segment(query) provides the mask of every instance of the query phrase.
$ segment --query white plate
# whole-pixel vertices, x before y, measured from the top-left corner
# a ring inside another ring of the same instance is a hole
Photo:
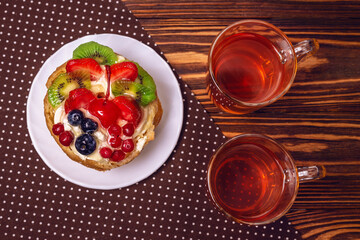
[[[31,139],[36,150],[43,160],[52,170],[65,179],[73,183],[84,187],[96,189],[114,189],[128,186],[136,183],[146,178],[156,171],[169,157],[177,143],[181,131],[183,120],[183,102],[181,93],[178,82],[171,69],[164,59],[157,54],[153,49],[134,39],[124,36],[112,34],[97,34],[83,37],[67,44],[62,47],[47,60],[37,74],[32,84],[28,98],[27,105],[27,124]],[[104,172],[100,172],[86,167],[69,159],[53,139],[48,130],[45,121],[43,100],[47,90],[45,84],[51,73],[59,66],[68,60],[72,58],[72,52],[77,46],[88,41],[95,41],[110,47],[116,52],[128,58],[137,62],[145,69],[146,69],[156,82],[158,95],[162,103],[163,111],[162,119],[159,125],[156,129],[156,135],[155,140],[146,145],[144,149],[138,157],[128,164],[112,170]]]

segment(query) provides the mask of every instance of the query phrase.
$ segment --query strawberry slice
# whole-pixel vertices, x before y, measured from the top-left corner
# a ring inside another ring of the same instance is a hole
[[[86,110],[89,104],[89,103],[95,99],[97,99],[96,98],[91,91],[85,88],[80,88],[70,91],[68,100],[67,98],[64,106],[66,114],[70,112],[71,110],[76,109],[85,108]]]
[[[119,117],[132,123],[136,126],[138,125],[141,119],[142,115],[141,109],[140,108],[136,101],[131,98],[132,97],[122,96],[118,96],[112,100],[117,106],[121,111],[120,115],[121,116]]]
[[[137,78],[138,74],[138,70],[136,65],[134,63],[130,62],[120,62],[122,63],[118,63],[111,65],[111,71],[110,82],[113,82],[117,80],[124,80],[133,81]]]
[[[66,66],[66,70],[67,72],[71,72],[80,70],[82,71],[86,71],[90,73],[90,77],[91,81],[97,81],[101,76],[103,71],[98,62],[95,60],[91,58],[83,58],[81,59],[73,59],[68,61]]]

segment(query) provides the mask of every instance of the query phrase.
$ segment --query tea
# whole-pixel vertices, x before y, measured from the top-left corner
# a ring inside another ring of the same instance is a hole
[[[290,166],[286,159],[286,156],[280,152],[274,153],[269,149],[274,149],[274,143],[268,142],[260,142],[264,140],[253,138],[255,142],[251,142],[252,137],[242,142],[242,137],[224,145],[214,156],[208,170],[208,185],[212,199],[223,211],[238,221],[249,223],[258,223],[267,222],[277,216],[281,215],[295,196],[297,183],[295,171],[289,171]]]
[[[273,221],[281,217],[289,210],[295,200],[300,182],[310,181],[324,177],[326,172],[324,166],[307,166],[296,168],[295,164],[293,159],[286,149],[279,144],[274,140],[266,136],[258,134],[241,134],[230,139],[219,148],[212,157],[208,165],[207,182],[209,196],[216,206],[231,218],[238,222],[250,224],[265,224]]]
[[[237,33],[226,38],[213,50],[212,65],[214,76],[220,88],[227,94],[240,101],[250,103],[259,103],[267,101],[281,93],[285,84],[281,81],[287,81],[284,75],[284,65],[281,60],[281,56],[273,43],[263,36],[253,33]]]
[[[281,196],[284,186],[284,173],[282,168],[271,153],[258,146],[250,144],[244,144],[232,149],[222,156],[223,159],[221,165],[219,165],[211,179],[212,179],[214,188],[213,193],[218,202],[224,210],[236,218],[242,219],[246,221],[250,221],[263,217],[275,207]]]
[[[241,20],[230,25],[220,32],[211,45],[208,57],[208,72],[206,77],[208,94],[213,103],[222,110],[234,114],[245,114],[255,111],[272,103],[280,99],[290,88],[295,78],[298,62],[317,52],[319,45],[316,39],[304,40],[293,46],[285,34],[275,26],[269,23],[258,20]]]

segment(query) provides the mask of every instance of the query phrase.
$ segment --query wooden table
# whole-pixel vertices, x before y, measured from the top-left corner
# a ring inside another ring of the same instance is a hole
[[[125,4],[132,11],[162,50],[166,57],[182,78],[192,89],[196,96],[228,138],[244,132],[262,133],[271,136],[287,147],[299,165],[325,165],[328,174],[324,179],[314,182],[301,184],[296,202],[287,216],[301,233],[304,239],[360,239],[360,40],[360,1],[311,0],[301,1],[195,1],[125,0]],[[260,19],[267,21],[277,26],[285,32],[293,43],[310,38],[319,39],[320,49],[317,54],[301,63],[294,84],[288,93],[280,100],[269,106],[250,114],[238,116],[220,112],[210,101],[205,90],[205,80],[207,56],[211,42],[224,27],[238,20],[247,18]]]

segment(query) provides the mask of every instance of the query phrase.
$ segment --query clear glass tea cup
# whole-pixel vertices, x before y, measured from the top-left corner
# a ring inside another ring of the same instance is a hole
[[[209,163],[207,171],[207,181],[208,193],[212,202],[226,215],[237,222],[253,225],[267,224],[280,218],[290,209],[294,202],[298,191],[299,183],[313,180],[323,178],[326,172],[324,166],[311,166],[297,167],[289,152],[281,145],[271,138],[260,134],[242,134],[230,139],[219,148],[212,157]]]
[[[268,105],[274,102],[283,96],[290,88],[294,80],[296,74],[298,62],[315,53],[319,48],[318,40],[312,39],[303,41],[293,46],[289,39],[280,29],[269,23],[258,20],[242,20],[231,25],[226,28],[216,37],[211,46],[208,58],[207,89],[209,95],[211,99],[221,110],[235,114],[243,114],[251,112]]]

